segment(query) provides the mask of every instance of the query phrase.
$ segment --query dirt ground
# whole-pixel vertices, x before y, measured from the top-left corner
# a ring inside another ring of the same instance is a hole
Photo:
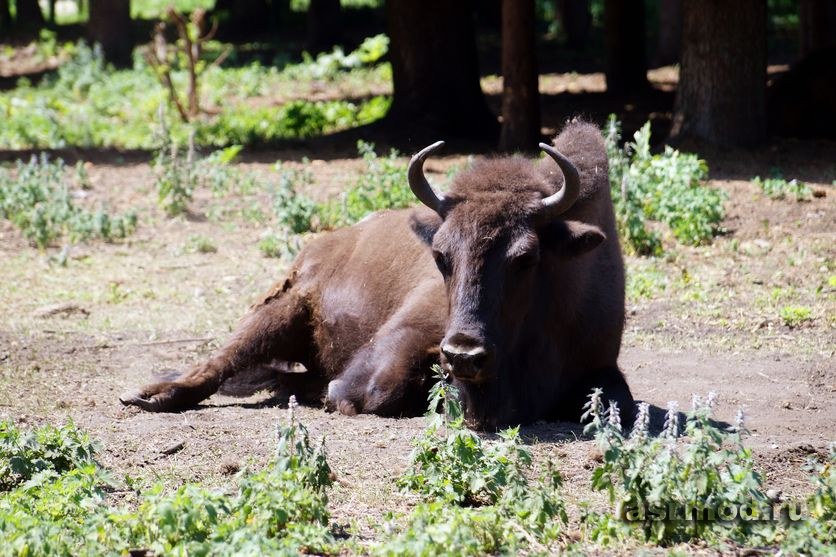
[[[167,370],[181,370],[210,353],[224,339],[251,302],[280,278],[288,262],[261,256],[256,242],[270,228],[241,209],[256,206],[269,213],[268,194],[219,198],[200,191],[188,218],[166,219],[154,205],[153,170],[146,164],[96,164],[89,170],[93,187],[84,203],[105,203],[114,210],[135,208],[141,222],[136,234],[123,243],[72,246],[66,267],[53,262],[58,248],[42,253],[30,247],[6,221],[0,224],[0,415],[28,425],[72,419],[101,442],[101,462],[117,474],[175,485],[188,480],[229,487],[234,484],[233,472],[247,466],[258,467],[271,456],[276,423],[285,418],[284,402],[257,395],[246,400],[213,396],[196,410],[173,414],[153,414],[122,406],[116,396]],[[718,418],[731,421],[740,405],[745,409],[752,434],[749,440],[769,487],[797,496],[809,489],[801,464],[836,438],[836,289],[832,283],[836,270],[836,144],[781,142],[760,153],[708,153],[713,186],[728,191],[726,233],[709,246],[697,248],[668,245],[667,256],[657,259],[628,258],[628,320],[620,363],[637,398],[662,408],[672,399],[687,409],[693,393],[719,392]],[[298,413],[315,436],[325,435],[329,458],[339,480],[331,493],[333,520],[370,539],[384,512],[408,509],[415,501],[395,490],[394,479],[407,466],[412,440],[423,427],[423,418],[383,419],[371,416],[345,417],[307,406]],[[565,476],[565,491],[573,518],[582,499],[604,504],[603,496],[589,492],[594,451],[573,424],[539,423],[522,429],[540,464],[551,459]],[[308,164],[316,179],[311,193],[322,198],[347,187],[363,169],[362,160],[337,158]],[[806,202],[768,200],[749,180],[777,168],[788,178],[797,177],[825,195]],[[811,319],[791,329],[781,320],[780,309],[794,304],[810,308]],[[466,161],[462,156],[436,158],[427,166],[431,177],[443,182],[447,170]],[[208,239],[218,248],[216,253],[199,253],[190,248],[196,235]],[[268,180],[276,175],[270,163],[240,165]],[[260,153],[260,160],[298,159],[297,153]]]

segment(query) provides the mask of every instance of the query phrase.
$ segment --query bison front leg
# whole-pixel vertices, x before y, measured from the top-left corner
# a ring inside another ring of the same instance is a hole
[[[438,363],[439,355],[438,346],[442,335],[446,308],[439,304],[431,305],[432,298],[426,292],[434,286],[430,283],[416,289],[414,293],[377,333],[370,343],[353,357],[342,374],[329,383],[326,398],[326,409],[348,415],[367,413],[385,416],[397,416],[418,415],[426,409],[426,397],[431,379],[430,370],[433,363]]]
[[[137,390],[122,394],[119,398],[124,405],[135,405],[150,411],[175,411],[194,406],[217,391],[224,381],[242,371],[278,360],[296,362],[305,360],[310,348],[309,313],[303,299],[290,289],[290,283],[286,281],[284,287],[270,296],[242,320],[231,339],[206,362],[197,366],[174,381],[161,382],[147,385]]]

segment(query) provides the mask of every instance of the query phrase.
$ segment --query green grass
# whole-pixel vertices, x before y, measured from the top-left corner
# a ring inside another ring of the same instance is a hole
[[[212,108],[212,115],[204,114],[191,125],[183,124],[168,104],[167,94],[151,70],[138,55],[132,70],[114,70],[106,66],[98,52],[81,43],[73,48],[73,58],[59,68],[56,76],[46,78],[35,87],[22,78],[16,88],[0,94],[0,111],[4,116],[4,124],[0,129],[0,148],[8,149],[82,147],[111,147],[153,149],[158,146],[154,131],[159,105],[166,106],[166,118],[170,123],[170,133],[179,143],[184,143],[193,128],[197,144],[207,146],[247,145],[284,139],[309,137],[373,122],[385,115],[390,103],[389,97],[374,96],[360,102],[341,100],[319,101],[296,100],[253,106],[246,99],[274,95],[280,91],[303,96],[312,78],[300,78],[308,64],[290,65],[281,70],[256,63],[238,68],[210,67],[201,77],[202,106]],[[347,84],[387,81],[390,73],[388,64],[358,62],[358,67],[335,69],[331,80]],[[183,90],[186,78],[185,72],[177,71],[172,75],[178,90]],[[376,56],[386,46],[377,45]]]

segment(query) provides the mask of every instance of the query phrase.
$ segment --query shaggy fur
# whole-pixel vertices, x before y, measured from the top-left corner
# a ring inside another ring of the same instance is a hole
[[[171,411],[194,405],[237,376],[254,378],[250,386],[264,386],[271,377],[281,391],[312,402],[325,398],[326,408],[346,414],[415,415],[424,409],[432,364],[442,363],[463,391],[468,415],[475,425],[489,428],[547,418],[579,419],[584,398],[594,386],[604,387],[605,396],[618,402],[626,420],[632,416],[633,399],[617,364],[624,319],[624,277],[608,184],[606,155],[600,131],[590,124],[571,122],[555,141],[555,146],[577,166],[581,177],[581,196],[572,208],[553,222],[537,225],[534,217],[541,200],[563,186],[563,175],[551,159],[534,163],[518,156],[483,160],[457,177],[438,214],[425,208],[378,213],[356,225],[315,239],[300,253],[289,274],[244,319],[231,340],[216,355],[173,382],[156,383],[120,397],[123,402],[156,411]],[[439,352],[439,346],[458,337],[489,347],[490,357],[475,375],[462,376]],[[307,371],[293,374],[282,362],[299,362]],[[231,389],[240,395],[248,391],[244,380]]]

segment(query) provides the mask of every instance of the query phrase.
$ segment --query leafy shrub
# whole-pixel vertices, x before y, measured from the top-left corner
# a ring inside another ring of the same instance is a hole
[[[806,502],[810,514],[799,522],[791,523],[781,547],[784,552],[791,555],[823,555],[829,553],[836,544],[836,443],[830,443],[828,459],[824,462],[809,461],[806,468],[812,473],[812,479],[815,490]]]
[[[31,479],[35,474],[46,470],[61,473],[95,463],[94,458],[96,447],[87,434],[79,431],[71,420],[64,426],[57,427],[46,425],[28,432],[21,432],[11,421],[3,420],[0,424],[0,491],[7,491]]]
[[[314,220],[318,211],[318,207],[314,201],[297,190],[300,185],[309,185],[313,183],[313,176],[308,170],[291,168],[277,163],[275,168],[279,174],[278,184],[273,188],[272,195],[274,213],[280,226],[296,234],[311,231],[314,226]],[[307,160],[302,162],[307,164]]]
[[[325,491],[331,484],[330,471],[322,445],[312,445],[306,428],[292,415],[295,401],[291,400],[290,423],[278,429],[276,457],[263,471],[241,478],[237,493],[230,495],[189,484],[167,494],[159,484],[143,494],[136,509],[111,506],[106,498],[107,476],[92,462],[92,453],[73,462],[77,467],[60,472],[57,465],[35,474],[25,483],[0,496],[0,555],[93,555],[125,553],[130,549],[141,553],[197,555],[332,553],[335,542],[327,527],[329,518]],[[58,437],[69,436],[69,440],[61,440],[61,447],[72,445],[75,433],[71,430],[59,430]],[[3,433],[4,439],[23,436],[10,428]],[[52,452],[67,453],[63,448]]]
[[[174,137],[170,135],[161,111],[160,114],[160,138],[161,144],[155,156],[156,187],[158,196],[158,203],[168,216],[172,217],[186,212],[196,190],[200,188],[209,188],[215,196],[221,196],[232,190],[245,194],[255,188],[256,180],[252,175],[235,169],[231,164],[242,150],[241,145],[235,145],[218,150],[205,157],[198,156],[196,151],[194,133],[190,134],[185,155]]]
[[[724,216],[723,202],[726,196],[723,192],[704,186],[701,182],[707,178],[708,169],[706,163],[695,155],[683,153],[666,146],[663,153],[656,155],[650,154],[650,122],[646,123],[634,136],[634,141],[620,148],[620,124],[611,115],[606,131],[606,141],[610,164],[610,181],[620,234],[630,250],[643,255],[656,255],[662,251],[659,235],[647,229],[646,220],[664,222],[679,242],[690,245],[705,244],[720,231],[720,223]]]
[[[331,80],[337,77],[340,73],[378,63],[388,52],[389,40],[388,36],[384,34],[379,34],[365,39],[356,50],[346,55],[341,46],[335,46],[331,52],[318,54],[315,59],[307,52],[303,53],[303,63],[292,65],[285,69],[285,74],[291,79],[302,79]]]
[[[85,241],[94,237],[107,241],[128,236],[135,230],[137,219],[133,213],[113,217],[103,209],[91,212],[76,205],[66,178],[66,168],[62,160],[51,162],[43,153],[40,158],[34,157],[26,164],[18,161],[13,172],[0,168],[0,217],[7,219],[20,229],[26,238],[40,248],[45,248],[64,235],[69,236],[70,241]]]
[[[567,521],[564,504],[558,493],[562,478],[550,465],[536,484],[532,485],[524,474],[531,469],[531,454],[520,444],[518,427],[499,432],[499,442],[488,443],[466,428],[457,390],[452,384],[448,384],[442,370],[436,365],[435,371],[438,381],[431,390],[429,398],[428,424],[424,432],[416,441],[410,468],[397,482],[401,487],[418,493],[426,502],[418,506],[407,520],[407,524],[395,537],[380,548],[380,553],[390,555],[433,555],[439,553],[473,555],[492,553],[511,553],[536,545],[541,546],[556,541],[562,524]]]
[[[804,183],[794,179],[789,181],[779,177],[763,179],[759,177],[755,177],[753,181],[769,198],[779,200],[792,196],[797,201],[809,201],[812,197],[812,190]]]
[[[399,153],[393,149],[386,158],[379,156],[375,153],[373,144],[358,140],[358,152],[363,158],[367,167],[350,188],[342,194],[339,199],[325,204],[320,208],[320,217],[323,228],[330,228],[354,224],[372,212],[377,210],[403,208],[413,205],[416,200],[408,185],[406,174],[406,167],[397,160]]]
[[[681,428],[676,404],[669,405],[663,436],[655,438],[648,435],[649,405],[641,402],[633,431],[628,436],[622,432],[617,405],[613,403],[604,410],[601,389],[596,389],[590,397],[583,420],[590,420],[586,430],[593,432],[603,455],[603,463],[593,471],[592,489],[608,491],[611,504],[617,505],[619,516],[586,513],[583,519],[592,540],[603,543],[629,536],[656,543],[667,544],[700,540],[716,542],[729,538],[740,541],[772,540],[771,524],[741,520],[721,521],[713,514],[720,508],[750,506],[759,518],[767,516],[769,501],[762,487],[761,477],[755,469],[751,451],[742,445],[743,415],[739,413],[737,423],[731,430],[724,430],[712,420],[712,408],[717,396],[710,392],[705,402],[695,396],[692,410],[687,414],[683,429],[688,441],[680,439]],[[666,509],[688,509],[689,517],[666,516]]]

